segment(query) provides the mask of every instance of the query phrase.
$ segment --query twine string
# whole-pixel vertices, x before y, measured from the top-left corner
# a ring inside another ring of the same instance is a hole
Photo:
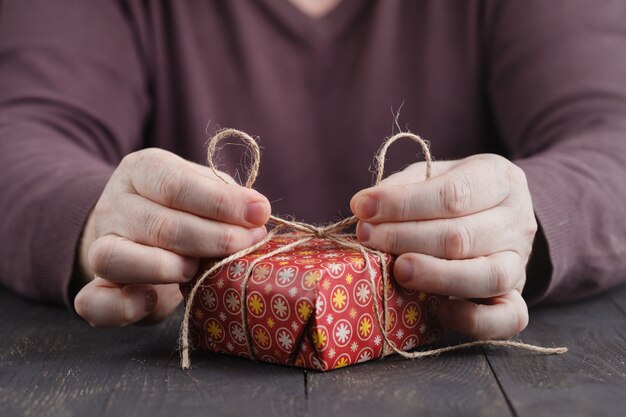
[[[295,240],[255,258],[248,266],[244,274],[241,290],[242,307],[241,311],[243,332],[246,338],[246,345],[251,359],[257,359],[248,326],[247,287],[253,269],[258,263],[275,255],[298,247],[315,238],[326,238],[342,246],[360,252],[365,261],[369,279],[369,284],[373,295],[377,294],[376,273],[369,256],[377,259],[382,275],[382,314],[375,296],[373,302],[377,325],[384,339],[383,355],[388,348],[403,357],[412,359],[433,356],[443,353],[479,345],[514,347],[544,354],[562,354],[568,351],[565,347],[549,348],[508,340],[486,340],[469,342],[425,351],[407,352],[397,347],[389,337],[387,329],[387,289],[389,278],[386,266],[386,256],[381,252],[364,246],[357,242],[354,235],[342,233],[346,228],[357,223],[359,218],[352,216],[325,226],[318,226],[293,220],[288,220],[272,215],[268,223],[274,226],[263,239],[251,246],[222,259],[203,272],[192,287],[188,295],[181,327],[180,343],[181,353],[181,368],[190,369],[190,350],[189,323],[193,301],[197,292],[207,278],[224,265],[241,258],[259,249],[273,238],[284,232],[291,232]],[[261,156],[259,147],[255,139],[246,133],[236,129],[222,129],[215,134],[208,143],[207,156],[207,165],[219,179],[228,183],[218,171],[214,161],[218,143],[230,137],[236,137],[245,143],[252,154],[252,163],[248,170],[245,188],[251,188],[258,176]],[[420,145],[426,165],[425,179],[430,179],[432,170],[432,158],[428,143],[417,135],[410,132],[399,132],[385,140],[375,157],[376,173],[374,186],[379,185],[383,178],[386,153],[389,147],[399,139],[408,138]]]

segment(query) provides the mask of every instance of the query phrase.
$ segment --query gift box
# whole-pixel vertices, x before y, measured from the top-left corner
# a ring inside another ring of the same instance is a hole
[[[188,299],[190,290],[201,276],[181,287],[187,303],[191,301],[189,331],[192,347],[271,362],[325,371],[379,358],[394,352],[386,339],[398,349],[407,351],[426,344],[436,343],[442,339],[442,328],[436,319],[436,312],[441,300],[440,296],[405,289],[396,284],[392,276],[394,257],[388,254],[367,253],[374,274],[373,279],[362,252],[327,238],[313,238],[288,250],[265,258],[267,254],[293,242],[300,237],[295,234],[284,234],[276,236],[255,251],[223,265],[206,277],[198,288],[193,300]],[[211,267],[210,263],[203,266],[203,271]]]

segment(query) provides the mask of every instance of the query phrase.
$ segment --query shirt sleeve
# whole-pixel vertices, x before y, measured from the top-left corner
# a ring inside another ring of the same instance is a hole
[[[0,282],[20,294],[33,299],[69,304],[68,285],[72,272],[77,244],[85,221],[115,167],[123,155],[140,146],[143,124],[149,108],[146,77],[130,25],[120,4],[114,1],[49,0],[6,0],[1,3],[0,18],[0,165],[2,172],[0,176]]]
[[[548,246],[550,263],[543,271],[551,276],[528,276],[528,282],[545,279],[547,284],[530,302],[566,302],[589,296],[626,281],[626,222],[623,215],[626,202],[626,2],[619,0],[528,0],[523,2],[509,1],[490,2],[486,10],[484,39],[488,96],[499,134],[513,159],[526,173],[536,214]]]

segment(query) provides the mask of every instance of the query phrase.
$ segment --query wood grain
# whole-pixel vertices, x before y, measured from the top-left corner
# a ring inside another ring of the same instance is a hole
[[[520,337],[528,342],[533,342],[548,346],[567,346],[571,350],[563,356],[540,356],[530,353],[501,349],[485,349],[489,360],[506,395],[519,417],[559,416],[625,416],[626,404],[626,315],[610,300],[614,295],[619,303],[626,303],[626,291],[621,291],[576,304],[537,309],[531,312],[531,323]]]
[[[520,339],[548,346],[567,345],[571,352],[563,356],[543,356],[513,349],[477,348],[414,361],[390,358],[326,373],[306,372],[300,369],[252,362],[226,356],[197,353],[193,355],[193,368],[190,372],[179,371],[176,344],[180,312],[159,326],[118,329],[93,329],[71,313],[60,308],[27,302],[0,288],[0,416],[151,416],[239,415],[243,416],[416,415],[442,416],[456,415],[540,417],[544,416],[623,415],[626,408],[626,288],[621,288],[595,299],[572,305],[537,309],[531,312],[531,323]],[[453,343],[461,341],[453,335],[447,341]]]
[[[194,355],[193,370],[186,372],[179,370],[178,354],[175,350],[180,315],[176,315],[161,325],[152,327],[134,327],[123,329],[93,329],[72,314],[62,309],[29,303],[0,290],[0,313],[3,319],[0,346],[0,416],[101,416],[185,416],[213,414],[220,415],[302,415],[305,403],[303,370],[259,363],[218,355]]]
[[[308,409],[312,416],[336,415],[380,416],[391,413],[395,416],[413,416],[417,415],[438,416],[468,415],[477,416],[507,416],[511,413],[481,349],[475,348],[444,354],[436,358],[427,358],[411,361],[393,357],[326,373],[307,372],[307,389]],[[447,342],[452,344],[460,342],[459,338],[450,335]]]

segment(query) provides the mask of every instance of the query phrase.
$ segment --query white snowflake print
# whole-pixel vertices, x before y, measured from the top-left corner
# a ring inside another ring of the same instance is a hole
[[[236,324],[231,327],[231,333],[232,337],[238,342],[241,343],[246,340],[245,339],[245,335],[243,329],[240,325]]]
[[[404,350],[408,350],[412,349],[416,347],[416,340],[414,337],[410,337],[405,343],[402,348]]]
[[[359,363],[368,361],[372,359],[372,357],[371,353],[367,350],[366,350],[362,352],[359,357],[358,360]]]
[[[298,330],[299,328],[299,326],[297,322],[296,321],[292,321],[291,326],[291,327],[294,331],[294,332]]]
[[[293,344],[293,340],[291,336],[287,331],[283,330],[280,330],[278,334],[278,340],[280,344],[284,349],[289,351],[292,348]]]
[[[399,306],[402,306],[404,303],[404,299],[400,296],[398,296],[396,300],[396,304]]]
[[[307,345],[305,343],[301,343],[300,348],[300,349],[302,352],[306,352],[307,350]]]
[[[319,255],[322,258],[337,258],[342,256],[342,254],[337,252],[330,252]]]
[[[225,313],[223,311],[219,313],[219,317],[221,321],[226,321],[227,317]]]
[[[329,325],[333,323],[334,319],[334,318],[332,314],[328,314],[327,318],[326,319],[328,325],[329,323]]]
[[[304,268],[306,269],[310,269],[314,267],[314,265],[305,265]]]
[[[216,303],[216,299],[213,293],[213,292],[214,291],[208,290],[204,292],[203,297],[204,304],[209,308],[211,309],[215,307]]]
[[[234,345],[232,343],[228,342],[226,346],[227,349],[232,352],[234,349]]]
[[[275,312],[278,317],[283,318],[287,315],[287,306],[282,298],[277,298],[274,302],[273,307]]]
[[[293,298],[297,295],[298,289],[296,287],[292,287],[289,291],[289,296]]]
[[[343,265],[339,263],[328,263],[330,264],[326,264],[326,266],[332,274],[337,274],[341,272],[342,270]]]
[[[369,287],[366,283],[362,283],[357,287],[357,291],[356,295],[357,297],[361,303],[365,303],[369,297],[371,292]]]
[[[330,359],[334,358],[334,357],[336,354],[336,352],[334,348],[330,348],[328,354]]]
[[[374,339],[374,343],[377,347],[378,346],[381,344],[381,338],[378,334]]]
[[[355,353],[358,348],[359,347],[357,342],[353,342],[350,347],[350,350]]]
[[[289,256],[277,256],[272,258],[272,259],[278,261],[282,261],[291,260],[291,257]]]
[[[399,329],[396,333],[396,337],[399,339],[401,339],[404,335],[404,331],[401,329]]]
[[[342,344],[347,342],[350,335],[350,330],[347,324],[345,323],[340,323],[337,327],[335,333],[335,335],[339,341]]]
[[[324,301],[320,296],[316,301],[316,307],[315,305],[316,310],[316,314],[321,314],[324,309],[325,305],[324,306]]]
[[[239,277],[244,273],[245,269],[245,263],[241,261],[239,261],[232,264],[231,265],[229,269],[230,275],[234,277]]]
[[[234,292],[230,292],[226,299],[227,308],[231,311],[235,312],[239,309],[240,301],[236,294]]]
[[[427,328],[426,324],[424,323],[422,323],[419,327],[419,332],[421,333],[425,333],[425,332]]]
[[[282,270],[278,273],[278,277],[279,281],[283,284],[287,284],[291,281],[295,274],[295,269],[291,267],[289,267]]]
[[[223,288],[224,284],[224,280],[221,278],[219,278],[216,284],[217,288],[219,289]]]

